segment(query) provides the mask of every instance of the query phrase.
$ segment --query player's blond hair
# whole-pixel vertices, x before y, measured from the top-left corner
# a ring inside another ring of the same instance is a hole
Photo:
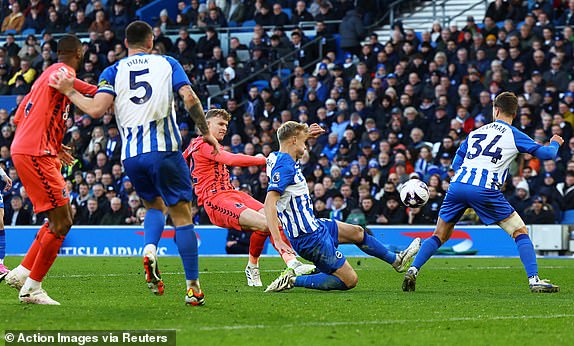
[[[277,133],[278,141],[282,142],[289,138],[298,136],[302,132],[308,132],[308,124],[299,123],[294,121],[287,121],[278,128]]]
[[[209,109],[205,116],[207,120],[211,118],[218,117],[223,119],[229,122],[231,120],[231,116],[230,113],[223,109]]]

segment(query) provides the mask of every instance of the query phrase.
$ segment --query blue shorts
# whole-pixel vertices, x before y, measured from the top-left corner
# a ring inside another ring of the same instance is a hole
[[[443,221],[456,224],[467,208],[473,208],[483,223],[488,225],[497,223],[509,217],[514,211],[513,207],[509,203],[504,197],[501,191],[488,189],[468,184],[452,182],[451,183],[439,212],[439,216]]]
[[[123,162],[126,174],[130,179],[136,191],[141,198],[146,201],[151,201],[160,196],[168,207],[176,204],[180,201],[192,201],[192,188],[189,170],[180,151],[176,152],[153,152],[141,154],[124,160]]]
[[[318,219],[319,226],[318,230],[312,233],[304,234],[290,240],[294,250],[303,258],[312,262],[323,273],[331,274],[344,265],[346,258],[341,252],[337,250],[338,244],[338,228],[337,224],[334,220],[326,219]]]

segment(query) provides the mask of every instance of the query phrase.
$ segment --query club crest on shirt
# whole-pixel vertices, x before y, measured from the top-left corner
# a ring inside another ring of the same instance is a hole
[[[272,180],[272,182],[276,183],[280,181],[280,174],[281,173],[277,172],[273,175]]]

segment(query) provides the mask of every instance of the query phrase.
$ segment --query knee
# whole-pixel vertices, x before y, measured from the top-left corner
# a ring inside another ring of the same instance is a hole
[[[528,234],[528,231],[526,227],[522,227],[517,230],[513,232],[512,236],[514,239],[520,235],[523,234]]]
[[[365,233],[364,229],[360,226],[356,225],[354,225],[354,230],[353,235],[354,235],[353,239],[356,244],[360,244],[363,243],[365,237]]]
[[[448,235],[444,234],[442,234],[438,233],[440,234],[435,234],[436,237],[440,239],[441,244],[443,244],[449,239]]]
[[[175,226],[177,227],[186,225],[192,223],[191,206],[189,202],[180,202],[175,205],[169,208],[169,213]]]
[[[358,283],[358,275],[353,271],[349,276],[345,278],[344,282],[347,287],[348,290],[352,289],[356,287]]]
[[[56,234],[60,236],[66,236],[73,224],[73,221],[70,215],[66,217],[62,218],[53,222],[52,223],[52,231]]]

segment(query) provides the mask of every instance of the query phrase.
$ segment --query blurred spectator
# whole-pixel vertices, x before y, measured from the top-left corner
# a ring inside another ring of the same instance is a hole
[[[11,5],[11,11],[9,15],[5,16],[2,22],[2,26],[1,30],[3,34],[14,33],[20,33],[24,24],[25,20],[25,15],[21,11],[20,5],[18,1],[14,1]]]
[[[130,20],[129,16],[126,9],[123,1],[116,0],[113,5],[113,9],[112,13],[110,17],[110,29],[118,35],[118,36],[123,37],[125,27],[129,24]]]
[[[264,2],[263,4],[262,2],[259,12],[254,16],[254,20],[258,25],[265,26],[273,26],[274,24],[275,17],[272,11],[271,10],[270,5]]]
[[[54,10],[50,10],[48,13],[48,18],[45,26],[45,30],[52,33],[62,33],[66,31],[66,26],[59,13]],[[100,32],[101,31],[95,30],[96,31]]]
[[[524,220],[526,224],[551,224],[555,223],[554,213],[552,212],[552,208],[550,205],[544,204],[542,197],[537,196],[532,200],[532,204],[525,210],[525,218]]]
[[[574,224],[574,171],[569,170],[566,174],[564,182],[556,183],[556,190],[558,194],[558,199],[560,207],[562,211],[562,216],[561,223],[566,224]]]
[[[8,225],[13,226],[30,225],[32,218],[32,212],[28,209],[24,209],[22,199],[19,195],[13,195],[10,200],[10,208],[6,208],[6,212],[4,216],[4,223],[7,227]]]
[[[106,19],[104,10],[98,10],[95,14],[95,19],[90,25],[88,29],[90,31],[95,32],[101,35],[107,30],[111,28],[110,22]],[[58,32],[60,31],[55,31]]]
[[[228,23],[229,22],[242,23],[245,19],[245,11],[246,11],[244,3],[240,0],[231,0],[230,4],[227,8],[227,12],[225,17]]]
[[[519,215],[523,218],[525,217],[525,211],[527,207],[531,205],[530,191],[527,182],[522,180],[517,184],[515,192],[513,196],[509,198],[509,202]]]
[[[19,45],[15,42],[14,34],[7,34],[6,37],[6,41],[3,46],[7,53],[8,57],[16,56],[20,51],[21,49]]]
[[[83,225],[99,225],[101,221],[103,214],[99,209],[97,199],[94,197],[90,197],[87,202],[86,209],[82,211],[78,219],[78,224]]]
[[[31,67],[31,63],[28,59],[24,59],[20,61],[19,67],[20,67],[8,82],[8,86],[13,86],[16,82],[16,80],[18,76],[22,76],[25,82],[29,84],[32,84],[37,74],[36,70],[35,70]]]
[[[296,25],[297,25],[301,22],[306,22],[313,21],[313,15],[307,11],[305,1],[297,1],[296,6],[293,12],[292,13],[291,24]]]
[[[228,232],[226,244],[225,249],[227,254],[249,254],[249,248],[251,232],[240,231],[240,230],[229,229]]]
[[[103,215],[100,225],[124,225],[126,218],[128,215],[127,211],[122,204],[121,199],[117,197],[113,197],[110,201],[110,209]]]
[[[365,38],[366,31],[363,25],[361,17],[362,15],[359,10],[350,10],[343,19],[341,23],[339,32],[341,36],[341,41],[340,45],[343,50],[352,54],[358,57],[361,53],[361,41]]]
[[[207,60],[212,57],[213,48],[220,45],[220,41],[218,37],[217,38],[217,33],[213,27],[208,27],[206,30],[205,35],[200,38],[197,44],[196,49],[196,54],[198,58]]]

